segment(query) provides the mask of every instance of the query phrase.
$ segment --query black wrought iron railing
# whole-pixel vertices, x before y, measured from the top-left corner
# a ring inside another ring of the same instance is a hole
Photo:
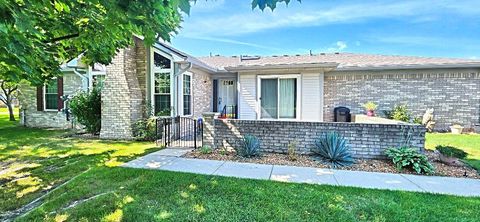
[[[162,145],[166,147],[176,147],[197,148],[203,146],[203,123],[202,119],[197,119],[189,117],[182,117],[178,116],[174,117],[160,118],[156,120],[156,125],[157,145]]]
[[[221,113],[220,114],[219,118],[230,119],[237,119],[237,111],[238,113],[237,106],[235,105],[227,106],[226,104],[223,108]]]

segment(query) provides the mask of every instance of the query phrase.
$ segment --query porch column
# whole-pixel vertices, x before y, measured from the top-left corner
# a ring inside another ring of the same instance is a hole
[[[211,147],[212,149],[216,149],[215,142],[215,121],[218,117],[220,113],[208,112],[207,113],[203,113],[203,125],[204,123],[203,132],[203,145]]]

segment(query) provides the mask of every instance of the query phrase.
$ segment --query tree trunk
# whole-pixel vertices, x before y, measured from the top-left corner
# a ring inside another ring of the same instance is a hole
[[[9,118],[10,116],[9,120],[11,121],[15,121],[15,116],[12,105],[13,104],[10,103],[6,104],[8,108],[9,114]]]

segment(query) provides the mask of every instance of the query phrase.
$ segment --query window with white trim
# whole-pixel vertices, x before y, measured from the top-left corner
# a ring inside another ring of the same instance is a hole
[[[183,77],[183,114],[186,115],[191,115],[192,113],[192,104],[191,85],[191,76],[186,74]]]
[[[44,86],[44,110],[58,110],[58,83],[57,79],[54,79],[50,81]]]
[[[296,119],[297,117],[298,94],[297,89],[298,78],[294,77],[295,78],[284,76],[286,77],[264,77],[260,78],[260,99],[260,118],[265,119]]]
[[[98,88],[103,88],[104,82],[106,78],[106,66],[98,63],[95,63],[91,68],[91,73],[90,71],[91,77],[88,79],[90,80],[89,87]]]
[[[170,72],[166,72],[162,73],[155,73],[154,90],[154,105],[155,115],[160,116],[169,116],[171,111],[170,105],[171,105],[170,81]]]

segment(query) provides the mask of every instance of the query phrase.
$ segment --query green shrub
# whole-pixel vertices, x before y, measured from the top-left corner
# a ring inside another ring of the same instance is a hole
[[[212,150],[210,146],[204,145],[206,146],[202,146],[200,149],[200,153],[204,154],[208,154],[212,153]]]
[[[387,118],[391,119],[405,122],[409,122],[411,118],[411,116],[410,112],[409,112],[406,104],[402,104],[404,105],[395,105],[391,111],[385,111],[385,114]]]
[[[412,122],[415,124],[419,124],[422,125],[422,119],[419,117],[414,117]]]
[[[391,158],[397,169],[401,171],[406,168],[410,168],[414,170],[419,174],[433,174],[435,169],[430,163],[426,155],[419,153],[415,148],[403,147],[398,148],[390,148],[385,151],[386,155]]]
[[[79,93],[72,98],[69,103],[69,108],[72,114],[79,123],[83,125],[88,133],[97,134],[100,132],[101,126],[101,93],[99,88],[95,87],[89,92],[83,92]]]
[[[256,137],[252,135],[245,135],[241,142],[241,144],[240,148],[236,150],[238,154],[244,157],[248,157],[258,156],[260,153],[260,144],[261,144],[260,140]]]
[[[350,165],[354,162],[352,157],[350,151],[349,147],[345,138],[336,132],[331,132],[327,133],[324,133],[319,139],[315,141],[315,145],[313,152],[317,154],[330,164],[335,168],[341,166],[346,166]]]
[[[134,135],[135,140],[142,141],[154,141],[157,139],[156,130],[156,118],[152,117],[148,118],[144,118],[139,120],[134,124],[133,129],[133,137]]]
[[[287,148],[288,158],[291,161],[296,161],[297,159],[297,155],[296,150],[297,142],[295,141],[293,141],[289,143]]]
[[[437,147],[436,145],[436,150],[437,150],[442,154],[445,156],[449,157],[453,157],[461,159],[463,159],[467,157],[468,153],[460,149],[450,146],[438,145]]]

